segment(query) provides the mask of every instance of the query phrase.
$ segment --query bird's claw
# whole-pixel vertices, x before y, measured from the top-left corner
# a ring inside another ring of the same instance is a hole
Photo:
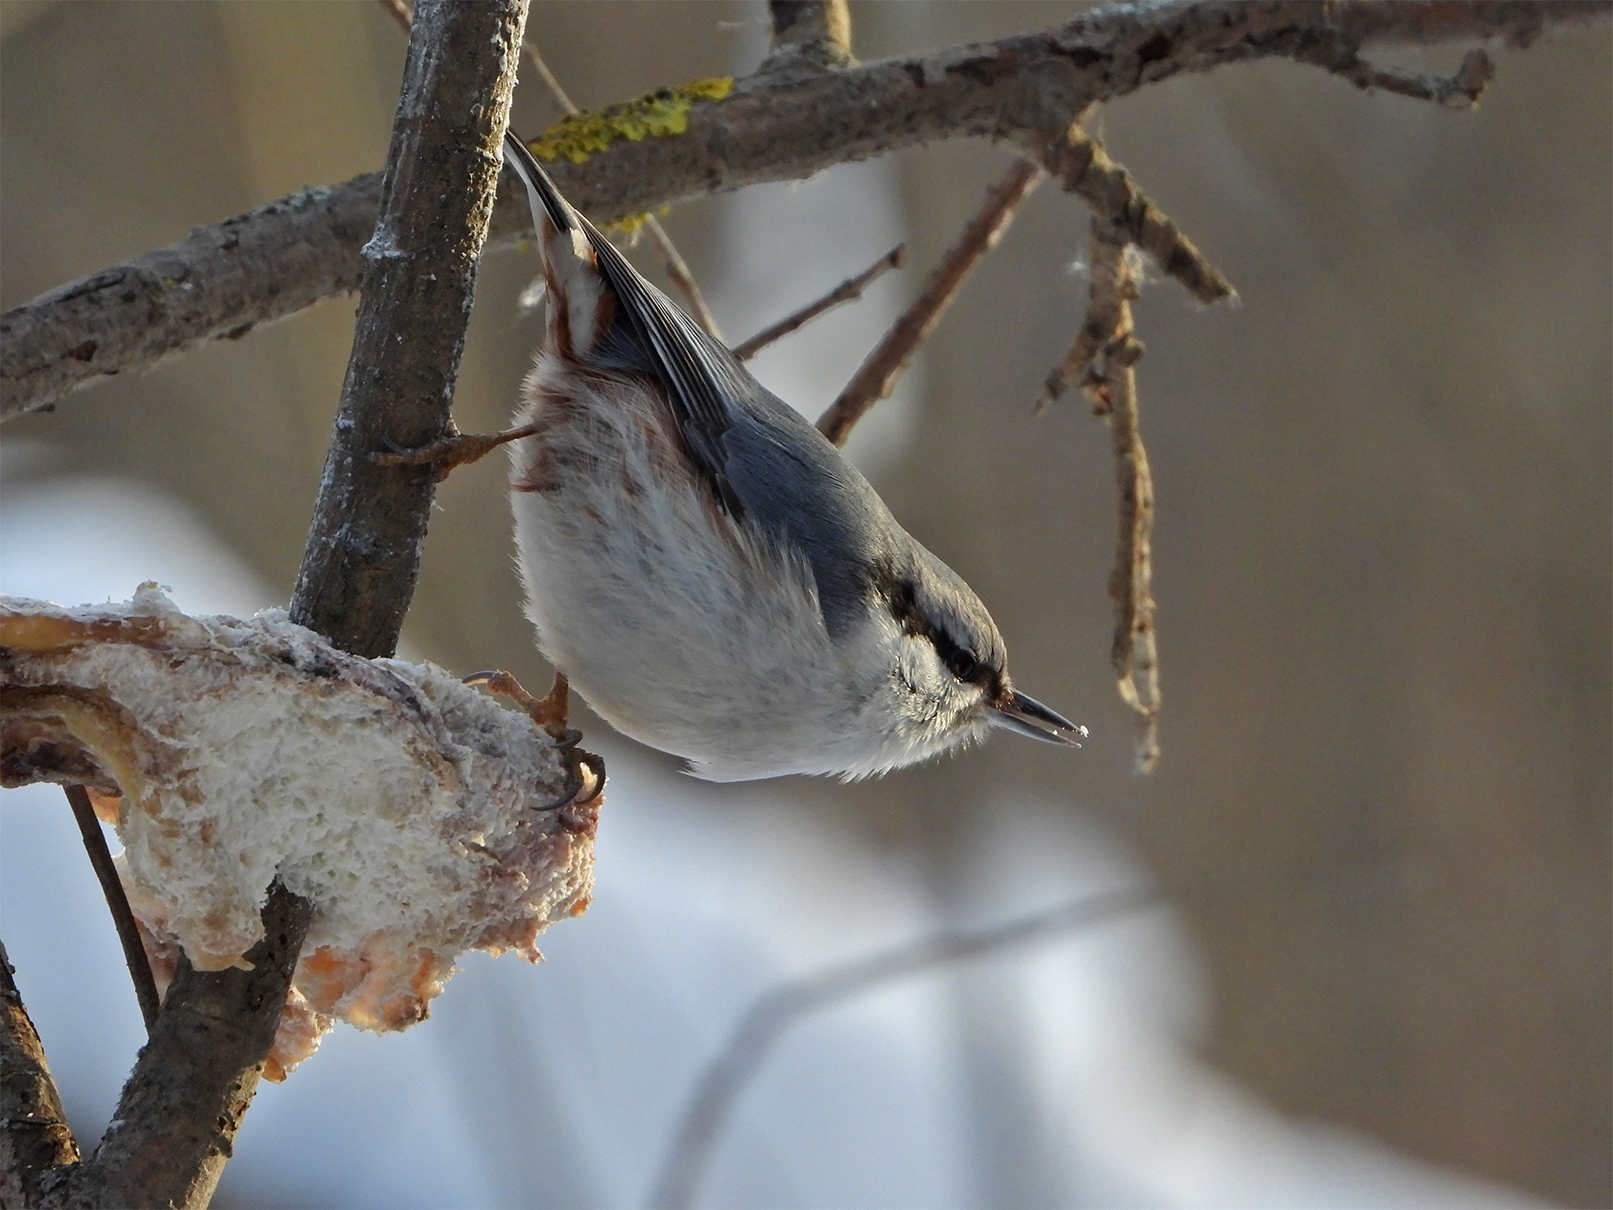
[[[524,688],[509,671],[490,670],[474,673],[464,678],[466,685],[483,685],[492,692],[508,697],[524,710],[537,726],[543,729],[559,742],[575,742],[581,735],[567,729],[569,709],[569,684],[563,672],[557,671],[551,689],[543,698],[537,698]]]
[[[555,801],[536,809],[540,812],[557,811],[560,824],[570,832],[581,832],[592,828],[597,820],[597,813],[577,810],[589,806],[599,799],[603,791],[606,778],[604,761],[600,756],[573,748],[568,752],[568,781],[566,791]]]
[[[569,683],[563,672],[557,670],[551,689],[543,698],[536,698],[506,670],[487,670],[464,677],[465,685],[483,685],[490,691],[510,698],[560,747],[565,750],[569,776],[567,790],[558,800],[539,809],[544,811],[559,810],[588,805],[601,795],[605,781],[605,766],[601,757],[576,748],[582,737],[579,731],[569,728]]]
[[[562,811],[562,823],[576,831],[589,825],[592,820],[587,816],[574,816],[567,813],[573,809],[590,805],[600,798],[606,781],[605,765],[602,756],[572,748],[568,771],[575,789],[556,807]]]
[[[410,449],[400,447],[388,439],[382,439],[389,451],[370,455],[374,463],[385,466],[434,466],[439,482],[459,466],[477,462],[497,447],[533,434],[536,426],[528,425],[491,434],[463,434],[453,430],[432,442]]]

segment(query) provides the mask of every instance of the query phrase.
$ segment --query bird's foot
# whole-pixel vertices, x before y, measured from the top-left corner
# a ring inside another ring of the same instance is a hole
[[[373,461],[382,466],[410,466],[429,465],[435,468],[438,482],[458,467],[478,461],[496,448],[534,433],[537,426],[526,425],[490,434],[463,434],[454,429],[437,440],[412,449],[392,448],[387,452],[372,454]]]
[[[568,732],[569,696],[569,684],[564,672],[557,671],[551,689],[543,698],[536,698],[519,683],[511,673],[499,669],[471,674],[463,679],[466,685],[484,685],[492,692],[508,697],[524,710],[533,722],[557,740],[564,742],[563,736],[576,734]]]
[[[543,698],[536,698],[507,671],[494,670],[475,673],[463,679],[467,685],[483,685],[490,691],[510,698],[566,752],[569,780],[567,793],[548,809],[564,809],[585,806],[597,799],[602,792],[605,780],[604,762],[599,756],[578,749],[582,733],[569,728],[569,683],[564,673],[557,670],[551,689]],[[573,820],[580,828],[588,821]]]

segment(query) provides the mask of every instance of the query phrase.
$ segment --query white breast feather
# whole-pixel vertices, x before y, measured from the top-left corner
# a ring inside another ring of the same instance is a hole
[[[710,492],[677,461],[669,467],[665,405],[632,378],[581,373],[556,357],[542,356],[526,382],[519,424],[542,422],[542,431],[512,445],[512,496],[519,565],[540,647],[596,711],[628,736],[690,760],[696,775],[721,782],[798,773],[860,777],[924,759],[973,733],[911,709],[911,694],[899,687],[898,665],[912,662],[894,618],[877,613],[861,631],[833,642],[824,628],[810,567],[716,507]]]

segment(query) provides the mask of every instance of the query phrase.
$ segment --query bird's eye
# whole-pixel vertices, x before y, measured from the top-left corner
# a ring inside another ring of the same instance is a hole
[[[962,681],[970,681],[979,670],[979,663],[976,657],[969,651],[961,649],[953,652],[948,658],[947,663],[949,671],[958,679]]]

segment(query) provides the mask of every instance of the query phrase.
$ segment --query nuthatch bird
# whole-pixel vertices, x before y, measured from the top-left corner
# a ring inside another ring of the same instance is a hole
[[[512,444],[512,501],[520,571],[540,648],[600,715],[630,737],[688,760],[697,776],[725,782],[797,773],[864,777],[920,761],[1001,728],[1071,746],[1086,732],[1011,686],[1004,642],[985,607],[962,579],[903,530],[862,475],[814,427],[758,383],[733,355],[641,276],[600,232],[565,201],[522,140],[507,134],[504,154],[527,188],[547,290],[547,340],[525,382],[518,424],[531,433]]]

